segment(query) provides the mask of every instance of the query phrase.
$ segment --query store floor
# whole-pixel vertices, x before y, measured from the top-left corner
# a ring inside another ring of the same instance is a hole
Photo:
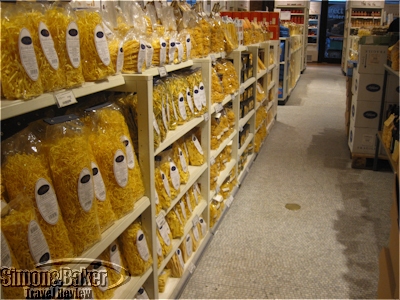
[[[345,78],[342,74],[339,66],[309,66],[300,79],[287,104],[278,108],[278,118],[263,147],[235,198],[233,203],[199,262],[196,269],[181,295],[182,299],[213,298],[245,299],[250,298],[334,298],[338,299],[377,298],[378,258],[381,247],[387,245],[389,234],[393,176],[392,172],[378,172],[352,169],[344,126],[345,98]],[[286,203],[296,203],[301,206],[301,210],[293,211],[285,208]]]

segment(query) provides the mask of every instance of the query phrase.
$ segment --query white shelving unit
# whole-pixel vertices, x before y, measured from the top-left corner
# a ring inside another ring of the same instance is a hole
[[[357,35],[359,28],[365,28],[370,29],[375,26],[379,26],[383,24],[384,7],[385,1],[376,1],[367,0],[363,1],[347,1],[346,5],[345,24],[344,33],[342,55],[341,64],[342,70],[345,75],[347,72],[347,64],[350,59],[351,54],[352,42],[353,42],[352,37]]]
[[[321,1],[311,1],[310,4],[308,24],[307,47],[307,62],[314,62],[318,61],[318,50],[319,40],[320,28],[321,6]]]

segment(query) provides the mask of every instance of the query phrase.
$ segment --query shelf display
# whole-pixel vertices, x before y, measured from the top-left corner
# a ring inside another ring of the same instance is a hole
[[[320,27],[321,6],[321,2],[315,1],[310,1],[310,6],[308,23],[307,50],[307,62],[318,62],[318,54]]]

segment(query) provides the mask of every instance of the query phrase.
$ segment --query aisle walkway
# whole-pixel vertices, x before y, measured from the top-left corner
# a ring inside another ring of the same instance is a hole
[[[389,216],[391,201],[392,173],[351,169],[344,125],[345,95],[345,78],[337,66],[308,66],[287,104],[278,108],[278,118],[272,131],[237,195],[232,205],[183,292],[180,298],[191,299],[228,298],[232,299],[301,298],[376,298],[378,274],[378,259],[380,248],[387,243],[390,223]],[[302,207],[297,212],[285,209],[286,203],[298,203]]]

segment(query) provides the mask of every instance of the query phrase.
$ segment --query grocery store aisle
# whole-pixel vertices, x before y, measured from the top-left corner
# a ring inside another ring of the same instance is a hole
[[[389,215],[391,201],[392,173],[351,169],[344,124],[345,98],[345,78],[342,74],[339,66],[309,66],[304,73],[286,105],[278,107],[278,118],[267,140],[235,198],[233,203],[183,292],[181,298],[189,299],[202,298],[263,298],[376,298],[378,274],[378,259],[380,248],[387,244],[390,226]],[[286,203],[296,203],[302,206],[300,210],[292,211],[285,208]]]

